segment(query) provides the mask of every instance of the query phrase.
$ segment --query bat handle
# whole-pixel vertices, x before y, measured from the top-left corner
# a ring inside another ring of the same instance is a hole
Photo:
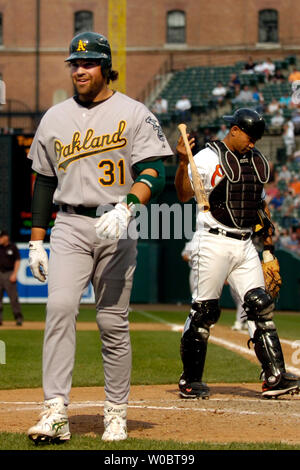
[[[192,171],[192,175],[197,172],[197,170],[193,159],[193,155],[191,149],[188,139],[186,130],[187,128],[186,124],[182,123],[178,124],[178,128],[182,136],[185,146],[187,153],[188,158],[191,166]],[[204,212],[208,212],[210,209],[210,205],[206,198],[205,193],[201,180],[200,178],[199,184],[201,181],[201,193],[203,194],[197,196],[197,192],[195,189],[197,203],[199,210]],[[198,193],[200,190],[200,188],[198,188]],[[199,176],[198,181],[200,177],[201,176]]]

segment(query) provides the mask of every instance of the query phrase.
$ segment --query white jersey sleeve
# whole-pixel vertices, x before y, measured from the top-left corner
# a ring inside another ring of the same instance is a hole
[[[220,168],[219,161],[217,154],[209,148],[205,148],[197,153],[194,157],[194,161],[196,165],[198,171],[201,177],[207,197],[217,182],[218,181],[217,176],[223,176],[223,173],[220,172]],[[189,177],[192,183],[192,177],[190,165],[188,165]]]

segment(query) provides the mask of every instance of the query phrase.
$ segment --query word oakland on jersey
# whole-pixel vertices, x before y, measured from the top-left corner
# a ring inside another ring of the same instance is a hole
[[[140,161],[148,159],[164,158],[172,155],[173,153],[155,116],[142,104],[116,91],[110,98],[97,104],[89,109],[77,103],[73,97],[50,108],[42,119],[32,144],[29,156],[33,161],[32,170],[47,176],[58,176],[58,182],[53,201],[57,205],[64,204],[90,206],[115,203],[129,191],[134,181],[132,166]],[[81,183],[87,181],[86,185]]]

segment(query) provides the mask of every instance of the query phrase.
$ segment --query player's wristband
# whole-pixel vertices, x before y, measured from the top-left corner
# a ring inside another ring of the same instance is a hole
[[[271,254],[275,253],[274,252],[274,245],[270,245],[272,244],[268,245],[264,245],[264,251],[270,251]]]
[[[264,250],[262,254],[263,258],[263,262],[266,263],[274,260],[274,255],[268,250]]]
[[[135,215],[136,211],[136,206],[140,204],[142,204],[141,203],[138,197],[135,195],[131,193],[128,193],[123,201],[126,203],[132,215]]]
[[[148,174],[141,174],[135,179],[135,183],[140,182],[145,184],[150,189],[152,198],[159,196],[163,189],[165,184],[165,174],[160,174],[156,177],[153,176]]]

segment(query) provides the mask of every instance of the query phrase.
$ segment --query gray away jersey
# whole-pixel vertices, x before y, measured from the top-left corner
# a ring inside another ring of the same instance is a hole
[[[117,92],[112,97],[90,109],[85,108],[71,98],[50,108],[43,117],[38,128],[30,149],[28,157],[32,160],[32,170],[47,176],[57,176],[58,184],[54,195],[53,202],[58,205],[63,204],[91,206],[118,202],[120,198],[128,193],[134,181],[132,166],[138,162],[148,159],[165,158],[174,155],[156,118],[143,104]]]

